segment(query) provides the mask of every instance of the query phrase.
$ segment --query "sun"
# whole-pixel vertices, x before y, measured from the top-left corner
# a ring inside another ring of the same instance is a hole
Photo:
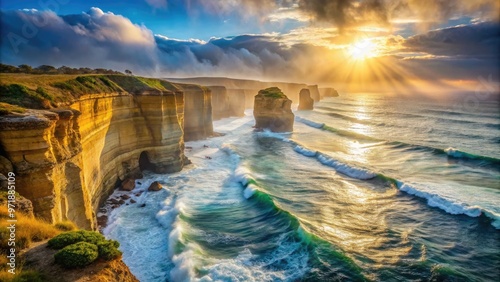
[[[350,57],[351,58],[355,60],[363,60],[367,58],[374,57],[377,55],[377,51],[376,53],[377,47],[375,43],[374,43],[369,39],[364,39],[354,43],[350,46],[347,48],[347,52]]]

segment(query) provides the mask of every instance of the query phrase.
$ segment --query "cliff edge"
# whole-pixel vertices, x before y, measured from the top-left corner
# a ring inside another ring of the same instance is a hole
[[[141,178],[143,169],[161,173],[169,173],[181,170],[186,161],[184,154],[184,91],[177,86],[166,81],[122,75],[97,75],[77,76],[59,75],[39,76],[20,75],[16,77],[12,75],[8,77],[10,84],[2,84],[3,93],[0,102],[25,106],[21,102],[31,99],[35,109],[22,108],[22,112],[10,112],[0,116],[0,153],[8,162],[3,168],[11,167],[16,175],[15,183],[17,192],[32,201],[35,215],[49,222],[70,220],[81,228],[97,229],[95,212],[116,187],[129,178]],[[2,168],[1,174],[9,173]],[[46,94],[37,96],[37,92]]]
[[[293,131],[294,115],[291,110],[292,101],[277,87],[272,87],[260,91],[255,97],[254,108],[253,114],[256,122],[255,127],[257,129],[269,129],[274,132],[289,132]]]

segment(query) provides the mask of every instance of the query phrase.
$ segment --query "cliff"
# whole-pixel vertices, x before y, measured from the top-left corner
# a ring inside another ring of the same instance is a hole
[[[208,86],[212,93],[212,119],[217,120],[223,118],[239,116],[244,116],[245,105],[246,98],[246,94],[244,90],[240,89],[228,89],[224,86]]]
[[[309,89],[311,98],[315,101],[313,102],[319,102],[320,100],[321,99],[319,90],[318,85],[309,85],[308,84],[307,89]]]
[[[255,96],[254,110],[253,114],[256,122],[255,127],[257,129],[269,129],[274,132],[289,132],[293,131],[294,115],[291,110],[292,101],[287,98],[287,96],[282,93],[280,89],[276,87],[272,87],[259,91],[258,95]]]
[[[339,95],[337,91],[333,88],[319,88],[320,93],[321,97],[338,97]]]
[[[212,120],[218,120],[224,118],[230,117],[232,113],[230,109],[229,102],[229,98],[227,94],[227,89],[223,86],[207,86],[211,90],[212,96]]]
[[[277,82],[270,82],[254,80],[238,79],[219,77],[194,77],[192,78],[168,78],[169,81],[187,83],[193,83],[208,86],[224,86],[229,91],[233,91],[233,93],[239,93],[235,90],[243,90],[245,97],[244,109],[253,108],[254,96],[262,89],[273,87],[278,87],[290,99],[295,102],[298,102],[300,89],[307,88],[309,87],[305,84],[301,83]],[[238,104],[232,104],[242,107],[241,102]],[[311,94],[315,87],[311,86]],[[317,98],[319,102],[319,93]]]
[[[312,110],[314,105],[314,100],[311,98],[309,89],[305,88],[301,90],[299,94],[299,104],[297,110]]]
[[[231,111],[231,116],[236,116],[240,117],[244,116],[244,112],[246,107],[245,102],[245,93],[243,89],[227,89],[227,93],[228,97],[229,107]]]
[[[212,112],[212,94],[209,88],[203,87],[198,85],[186,84],[178,84],[173,84],[184,93],[184,137],[185,141],[197,140],[207,138],[213,135]]]
[[[116,186],[129,177],[141,177],[141,170],[148,169],[160,173],[180,171],[185,163],[183,130],[184,124],[184,93],[176,86],[165,81],[117,75],[75,77],[75,76],[48,76],[45,86],[48,90],[52,103],[66,107],[47,110],[27,110],[23,113],[12,113],[0,117],[0,153],[9,161],[16,175],[16,191],[32,201],[35,215],[49,222],[68,220],[72,221],[82,228],[96,229],[95,211]],[[26,85],[22,85],[30,95],[33,88],[40,84],[44,76],[35,76],[35,81],[26,76],[19,78],[13,77],[11,81],[27,81]],[[12,102],[16,96],[8,92],[0,102]],[[10,84],[1,87],[18,89],[20,84]],[[0,171],[3,175],[8,172]]]

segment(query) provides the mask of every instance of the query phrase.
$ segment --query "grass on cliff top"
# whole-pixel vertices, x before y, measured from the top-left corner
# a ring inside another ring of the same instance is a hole
[[[107,77],[119,86],[124,90],[130,93],[139,93],[143,91],[159,90],[162,91],[178,91],[179,89],[174,85],[170,82],[158,79],[133,76],[119,75],[108,75]]]
[[[259,91],[258,95],[262,95],[266,97],[275,98],[287,98],[287,96],[282,92],[280,88],[276,87],[271,87]]]
[[[4,115],[10,112],[20,112],[22,108],[41,109],[48,109],[56,107],[61,104],[74,102],[79,96],[87,94],[127,92],[135,94],[144,91],[158,90],[163,91],[178,91],[179,89],[173,84],[163,80],[123,75],[42,75],[22,74],[0,73],[0,115]]]
[[[5,115],[13,112],[18,113],[24,113],[26,110],[24,108],[6,103],[0,102],[0,116],[3,115]]]

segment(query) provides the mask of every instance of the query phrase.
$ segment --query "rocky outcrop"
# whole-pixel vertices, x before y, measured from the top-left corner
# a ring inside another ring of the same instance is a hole
[[[210,89],[202,86],[190,84],[175,84],[184,94],[184,137],[185,141],[197,140],[207,138],[213,135],[212,112],[212,95]]]
[[[298,102],[300,89],[309,87],[305,84],[301,83],[275,82],[267,82],[255,80],[236,79],[221,77],[195,77],[193,78],[185,78],[181,79],[177,78],[170,78],[167,80],[188,83],[194,83],[206,86],[215,85],[224,86],[229,91],[242,90],[245,94],[245,103],[244,108],[248,109],[253,108],[254,98],[257,94],[259,90],[271,87],[279,87],[285,95],[294,102]],[[310,94],[315,95],[312,90]],[[313,91],[314,86],[311,86]],[[319,102],[319,95],[318,97],[317,96]],[[214,102],[212,105],[215,106]]]
[[[318,85],[309,85],[308,84],[307,89],[309,89],[311,98],[315,101],[313,102],[319,102],[320,100],[320,95]]]
[[[183,130],[184,122],[184,95],[182,91],[149,89],[142,91],[116,93],[83,95],[66,109],[53,111],[29,110],[24,115],[13,115],[0,117],[0,151],[11,163],[16,174],[16,191],[32,201],[35,215],[50,222],[69,220],[77,224],[80,228],[95,229],[96,225],[95,212],[116,186],[120,185],[124,179],[141,177],[141,170],[148,169],[160,173],[180,171],[185,163]]]
[[[287,96],[282,93],[280,89],[276,87],[272,87],[259,91],[258,95],[255,96],[254,109],[253,113],[256,123],[255,128],[260,130],[265,129],[269,129],[274,132],[289,132],[293,131],[294,115],[291,110],[292,101],[287,98]]]
[[[319,88],[320,93],[321,97],[338,97],[339,95],[337,91],[333,88]]]
[[[309,89],[305,88],[301,90],[299,94],[299,104],[297,110],[312,110],[314,106],[314,100],[311,98]]]
[[[159,191],[163,188],[161,184],[157,181],[153,181],[155,182],[152,182],[150,186],[148,187],[148,191]]]
[[[66,269],[54,263],[54,255],[59,251],[48,247],[46,242],[38,242],[33,244],[30,248],[21,253],[22,260],[26,263],[21,271],[28,271],[33,270],[42,274],[45,280],[43,281],[74,282],[92,282],[96,281],[103,282],[113,282],[117,281],[124,282],[139,282],[122,260],[121,258],[108,261],[102,260],[98,260],[83,268],[70,269]]]

